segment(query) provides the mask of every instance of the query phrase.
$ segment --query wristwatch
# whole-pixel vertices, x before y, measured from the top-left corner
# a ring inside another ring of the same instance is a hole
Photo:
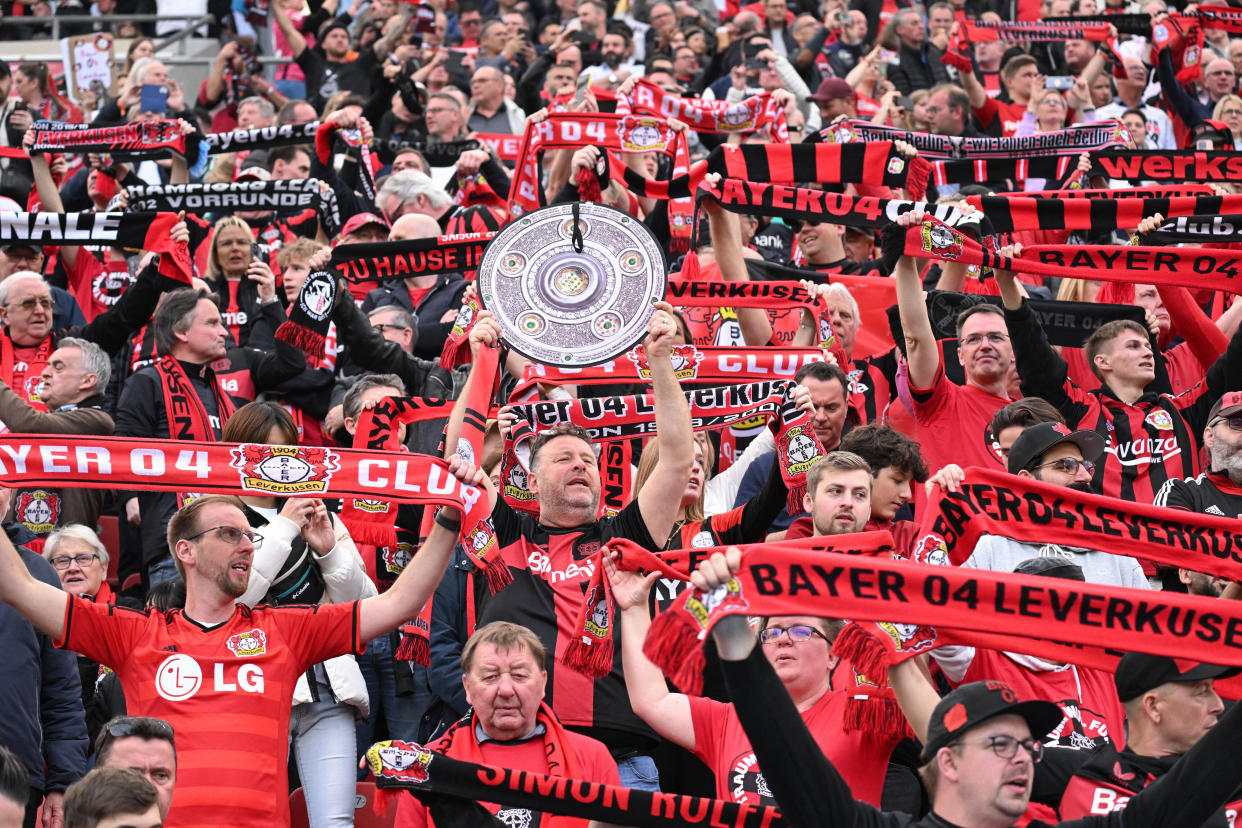
[[[614,87],[618,84],[618,78],[615,72],[608,74],[607,78],[608,82]]]

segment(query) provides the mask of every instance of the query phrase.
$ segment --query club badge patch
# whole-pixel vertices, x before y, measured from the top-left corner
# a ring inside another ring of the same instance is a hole
[[[254,629],[232,636],[227,640],[226,645],[230,651],[237,657],[251,657],[264,654],[266,650],[266,635],[262,630]]]
[[[332,474],[340,469],[338,456],[335,452],[319,447],[307,447],[243,444],[232,450],[233,457],[232,466],[239,471],[242,490],[279,494],[320,494],[327,491]]]

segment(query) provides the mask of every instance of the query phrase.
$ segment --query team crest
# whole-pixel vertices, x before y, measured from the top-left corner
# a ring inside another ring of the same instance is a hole
[[[175,140],[181,136],[179,125],[169,120],[143,121],[140,126],[141,141],[146,145],[167,143]]]
[[[591,608],[590,614],[584,625],[584,631],[594,637],[602,641],[608,638],[611,633],[611,626],[609,601],[601,584],[592,588],[586,599]]]
[[[963,247],[963,237],[956,233],[948,227],[937,222],[923,221],[920,233],[923,251],[934,254],[940,258],[956,260],[960,257]]]
[[[940,566],[950,565],[947,546],[944,540],[937,534],[931,533],[918,540],[914,545],[910,559],[914,562]]]
[[[739,132],[753,129],[756,123],[756,115],[752,105],[740,102],[729,106],[717,118],[717,128],[723,132]]]
[[[826,133],[827,142],[832,143],[849,143],[859,140],[857,133],[849,126],[844,122],[835,126],[829,127]]]
[[[129,273],[127,268],[122,265],[119,270],[105,270],[98,274],[92,281],[92,296],[99,304],[110,307],[117,303],[125,291],[135,280]]]
[[[21,523],[33,533],[43,535],[52,531],[61,515],[62,503],[60,496],[53,492],[36,489],[21,492],[16,500],[15,513]]]
[[[820,318],[818,323],[819,333],[819,348],[832,348],[837,344],[834,330],[829,319]]]
[[[434,754],[417,744],[394,740],[386,740],[375,744],[367,752],[368,763],[374,776],[421,783],[429,780],[428,768]]]
[[[661,120],[653,117],[635,116],[623,116],[618,122],[616,128],[623,152],[639,152],[663,150],[668,142],[668,135],[660,129],[664,125]]]
[[[804,474],[816,460],[823,456],[818,443],[809,427],[800,425],[790,427],[785,433],[780,436],[779,447],[781,456],[785,458],[786,464],[790,474]]]
[[[704,357],[693,345],[679,345],[673,347],[670,357],[675,376],[680,382],[697,377],[698,366]],[[635,364],[639,377],[646,380],[650,380],[652,375],[645,353],[642,349],[636,348],[626,353],[628,358]]]
[[[41,377],[37,374],[26,378],[23,388],[27,400],[34,403],[42,403],[41,396],[43,383]],[[38,410],[45,410],[45,408],[41,408]]]
[[[531,828],[532,824],[532,814],[529,809],[521,808],[503,808],[495,815],[497,820],[509,828]]]
[[[734,577],[708,593],[700,594],[698,590],[689,590],[685,607],[706,631],[710,616],[720,608],[734,607],[742,611],[750,605],[743,595],[741,583]]]
[[[889,159],[887,166],[888,173],[896,175],[902,172],[905,168],[905,159],[898,157],[894,157]]]
[[[316,322],[322,322],[330,316],[335,305],[337,288],[335,280],[325,273],[317,272],[309,275],[299,294],[298,300],[300,308],[305,315]]]
[[[690,548],[709,548],[715,545],[715,540],[710,531],[704,530],[695,534],[691,540]]]
[[[394,545],[383,547],[381,556],[386,572],[399,576],[409,564],[415,552],[413,545],[407,542],[400,541]]]
[[[450,337],[459,337],[464,336],[467,330],[472,326],[478,306],[473,299],[464,303],[459,310],[452,327]]]
[[[878,622],[877,625],[894,643],[898,652],[920,652],[933,648],[936,644],[936,633],[933,627],[925,625],[917,625],[886,622]]]
[[[389,502],[375,499],[354,499],[352,502],[354,508],[363,511],[375,514],[386,514],[390,507]]]
[[[1197,45],[1193,44],[1186,48],[1183,57],[1183,66],[1193,66],[1199,64],[1200,54],[1200,49]]]
[[[505,464],[506,468],[502,467],[503,494],[507,498],[525,502],[531,502],[535,500],[535,496],[529,489],[529,477],[527,471],[518,460],[507,453]]]
[[[873,680],[866,675],[851,668],[854,676],[856,687],[879,687],[880,685],[877,681]]]
[[[250,657],[264,654],[266,650],[266,637],[264,631],[257,629],[252,630],[232,636],[227,640],[226,645],[231,652],[237,657]]]
[[[242,490],[278,494],[321,494],[327,491],[331,476],[340,468],[337,453],[320,447],[306,447],[242,444],[232,450],[233,458],[232,464],[240,473]]]
[[[1166,410],[1158,409],[1149,413],[1145,419],[1145,423],[1161,431],[1169,431],[1173,430],[1174,426],[1171,416]]]
[[[464,545],[478,561],[483,561],[496,545],[496,539],[491,525],[490,517],[480,523],[468,533],[464,540]]]

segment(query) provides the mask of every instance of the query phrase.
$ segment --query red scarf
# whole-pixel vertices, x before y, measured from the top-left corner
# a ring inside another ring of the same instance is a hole
[[[732,306],[783,309],[793,306],[807,311],[815,321],[818,348],[836,349],[838,363],[843,365],[848,361],[836,341],[826,302],[819,298],[813,298],[801,284],[796,282],[769,282],[682,281],[668,283],[666,300],[675,305],[683,307],[711,307]]]
[[[219,427],[213,427],[206,409],[179,361],[171,356],[164,356],[155,363],[156,370],[160,377],[160,385],[171,439],[202,442],[217,440],[226,421],[235,412],[235,405],[232,399],[224,390],[213,373],[211,377],[211,388],[217,402]]]
[[[628,98],[628,105],[634,112],[678,119],[697,132],[746,135],[771,127],[773,141],[788,143],[788,132],[783,108],[775,104],[768,91],[733,104],[726,101],[682,97],[667,92],[650,81],[640,79]]]

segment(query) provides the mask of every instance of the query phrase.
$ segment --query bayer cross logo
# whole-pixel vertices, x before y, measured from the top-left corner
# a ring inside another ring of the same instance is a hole
[[[280,456],[269,458],[261,462],[258,467],[262,474],[270,480],[283,483],[290,483],[299,482],[307,478],[312,472],[310,465],[296,456]]]
[[[805,463],[809,462],[815,458],[818,452],[813,440],[804,435],[798,435],[791,440],[788,453],[791,460],[798,463]]]

